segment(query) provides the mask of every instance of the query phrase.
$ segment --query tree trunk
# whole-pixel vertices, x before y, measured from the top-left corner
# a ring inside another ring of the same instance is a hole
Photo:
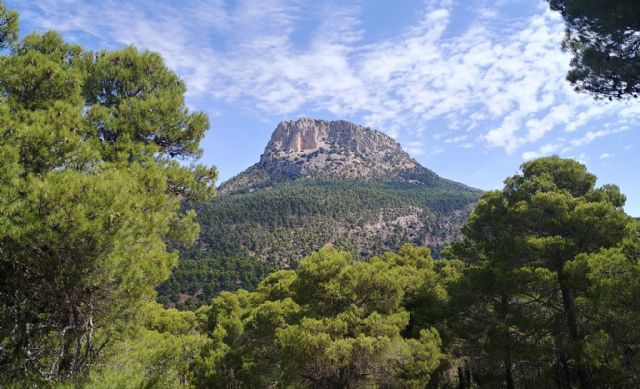
[[[572,389],[572,385],[571,374],[570,370],[568,366],[566,356],[560,347],[556,339],[556,360],[557,358],[556,367],[556,380],[559,388]]]
[[[507,389],[515,389],[515,384],[513,374],[512,360],[511,353],[510,335],[508,329],[507,313],[508,311],[508,300],[506,296],[501,296],[502,315],[502,319],[504,327],[505,345],[505,355],[504,359],[505,377],[504,376]]]
[[[465,376],[464,371],[462,366],[459,366],[457,370],[458,370],[458,377],[459,381],[458,388],[461,389],[467,389],[467,385],[465,381]]]
[[[576,344],[581,341],[581,337],[578,328],[573,298],[570,290],[564,283],[562,272],[560,272],[559,275],[560,284],[563,302],[564,313],[568,330],[572,343]],[[591,377],[589,373],[589,369],[580,362],[576,366],[581,389],[591,389],[593,386],[591,381]]]
[[[438,389],[439,385],[439,383],[440,369],[438,368],[431,376],[427,387],[430,389]]]
[[[505,377],[506,385],[507,389],[515,389],[515,385],[513,376],[512,367],[510,359],[505,361]]]

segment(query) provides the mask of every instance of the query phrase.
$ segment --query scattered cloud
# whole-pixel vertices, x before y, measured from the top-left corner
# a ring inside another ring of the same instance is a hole
[[[635,122],[640,114],[640,105],[621,102],[607,103],[576,94],[565,81],[569,58],[560,48],[564,29],[561,18],[540,1],[532,14],[517,17],[501,13],[499,6],[478,0],[476,7],[461,1],[426,1],[418,23],[407,27],[398,35],[371,43],[361,22],[361,3],[312,3],[301,0],[228,1],[134,2],[63,0],[37,0],[18,4],[23,17],[39,29],[54,28],[74,38],[90,37],[103,48],[132,44],[162,53],[168,65],[177,71],[187,82],[190,98],[198,100],[200,109],[216,111],[216,104],[229,103],[242,106],[257,116],[295,116],[301,112],[332,115],[361,122],[407,140],[407,149],[414,155],[437,153],[444,147],[470,148],[478,144],[504,150],[508,155],[518,151],[524,160],[555,152],[567,153],[596,139],[616,133]],[[425,150],[424,137],[443,138],[441,146]],[[459,10],[475,10],[469,20],[458,20]],[[597,129],[588,127],[595,120],[606,121],[609,126]]]
[[[558,150],[558,145],[554,144],[546,144],[542,146],[536,151],[528,151],[523,153],[521,157],[525,160],[528,160],[544,156],[550,155],[554,153]]]
[[[601,138],[612,134],[616,134],[622,132],[627,131],[629,127],[620,127],[613,129],[604,129],[596,131],[588,131],[581,137],[570,141],[570,145],[563,148],[563,153],[574,149],[588,144],[599,138]]]
[[[405,151],[412,155],[417,156],[424,154],[424,146],[423,142],[419,141],[410,141],[405,147]]]
[[[459,143],[464,141],[469,137],[466,135],[462,135],[458,136],[444,140],[444,143]]]

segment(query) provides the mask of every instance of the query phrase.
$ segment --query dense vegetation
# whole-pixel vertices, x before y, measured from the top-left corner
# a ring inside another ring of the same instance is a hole
[[[194,309],[201,305],[209,303],[213,297],[218,295],[222,291],[233,291],[239,289],[254,290],[262,280],[274,269],[263,263],[254,259],[241,256],[221,256],[212,258],[204,257],[194,257],[193,259],[183,255],[179,260],[179,264],[173,269],[170,278],[157,287],[158,295],[157,301],[166,306],[173,306],[179,309]]]
[[[202,114],[189,112],[183,103],[184,86],[156,54],[129,49],[94,54],[69,44],[53,32],[29,35],[17,41],[17,16],[0,6],[0,46],[10,49],[0,57],[0,387],[169,388],[173,387],[280,388],[452,388],[595,388],[640,387],[640,347],[640,223],[622,210],[626,199],[615,185],[595,186],[596,177],[577,161],[548,156],[523,164],[519,173],[506,179],[504,189],[485,193],[463,228],[461,240],[442,250],[442,260],[434,261],[428,248],[408,244],[379,256],[343,251],[328,245],[300,260],[295,269],[275,271],[251,291],[225,291],[195,311],[170,310],[155,302],[154,287],[167,278],[178,257],[172,247],[184,247],[198,235],[194,212],[186,205],[207,201],[214,193],[215,169],[177,164],[175,157],[195,159],[208,121]],[[194,276],[201,275],[198,265],[212,269],[204,282],[233,283],[246,265],[242,257],[230,257],[224,266],[215,260],[192,263]],[[292,203],[308,214],[322,205],[319,196],[308,205]],[[400,201],[377,183],[381,201]],[[246,283],[255,283],[265,272],[255,266]],[[238,270],[221,277],[219,267]],[[348,191],[359,193],[355,183]]]
[[[197,312],[208,317],[203,328],[214,342],[202,349],[201,360],[194,365],[193,380],[199,386],[232,387],[405,387],[430,385],[448,387],[637,387],[640,339],[634,317],[638,312],[640,257],[640,225],[622,210],[625,199],[614,185],[594,188],[595,178],[578,162],[551,156],[523,164],[521,173],[505,180],[505,189],[484,194],[463,230],[464,239],[444,251],[445,259],[434,262],[426,249],[406,245],[397,253],[353,263],[349,254],[328,247],[303,259],[295,271],[279,271],[266,278],[255,292],[223,293]]]
[[[467,267],[459,285],[450,291],[452,300],[448,308],[454,311],[443,328],[451,329],[452,341],[460,347],[455,352],[464,356],[466,365],[479,385],[515,387],[636,387],[639,383],[636,373],[639,361],[637,327],[628,315],[637,313],[633,300],[639,296],[635,276],[639,269],[640,239],[637,222],[622,211],[625,199],[616,186],[610,185],[594,188],[596,178],[578,162],[550,157],[524,163],[521,174],[506,179],[504,190],[485,194],[464,228],[464,241],[453,246],[450,254],[465,261]],[[452,340],[459,337],[462,343]]]
[[[422,295],[437,296],[436,276],[428,249],[405,246],[398,255],[392,254],[366,262],[353,262],[349,254],[327,247],[305,258],[296,271],[279,271],[266,278],[255,292],[223,293],[199,312],[208,314],[204,328],[213,340],[212,347],[203,349],[202,360],[195,368],[195,383],[202,387],[270,387],[277,386],[342,388],[382,386],[393,387],[422,387],[429,379],[429,375],[438,365],[441,358],[438,332],[431,328],[422,329],[415,338],[402,337],[410,316],[404,305]]]
[[[346,250],[357,258],[379,255],[389,250],[396,250],[405,243],[428,244],[437,255],[446,242],[460,237],[458,229],[481,192],[452,184],[433,187],[408,182],[371,180],[365,181],[304,178],[285,181],[265,189],[219,196],[210,203],[195,205],[201,227],[200,237],[194,246],[181,249],[181,260],[168,281],[158,289],[162,302],[190,307],[205,304],[222,290],[253,289],[261,278],[271,269],[294,267],[299,259],[329,243],[342,250]]]
[[[560,11],[565,20],[567,28],[564,48],[574,54],[567,78],[578,91],[589,93],[597,97],[610,99],[637,98],[640,91],[640,3],[635,0],[618,0],[614,1],[600,0],[547,0],[553,10]]]
[[[65,43],[57,33],[31,34],[17,41],[17,14],[6,11],[0,3],[0,46],[8,48],[0,58],[0,384],[19,382],[54,382],[84,374],[109,344],[123,332],[145,303],[154,298],[154,287],[168,277],[171,267],[177,262],[177,253],[166,251],[166,242],[185,244],[196,239],[199,228],[193,211],[181,210],[183,200],[206,200],[214,194],[215,169],[196,165],[189,167],[179,164],[174,158],[196,159],[200,154],[199,142],[208,126],[208,119],[203,113],[189,113],[184,102],[185,85],[165,66],[159,55],[129,47],[118,51],[88,52],[78,46]]]

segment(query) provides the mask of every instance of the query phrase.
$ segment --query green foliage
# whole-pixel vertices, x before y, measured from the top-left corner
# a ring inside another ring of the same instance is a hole
[[[174,268],[169,279],[157,288],[159,294],[158,301],[167,306],[172,305],[180,309],[194,309],[209,302],[222,291],[232,291],[242,288],[251,290],[255,289],[263,278],[270,272],[270,268],[261,262],[241,257],[201,258],[187,258],[180,258],[178,267]]]
[[[597,386],[609,386],[613,383],[623,386],[631,387],[638,386],[638,379],[634,373],[640,366],[640,335],[637,324],[637,317],[640,307],[638,303],[640,295],[640,265],[638,261],[637,248],[640,243],[640,236],[638,232],[638,223],[634,222],[630,227],[629,238],[621,247],[602,250],[596,253],[579,255],[565,266],[573,284],[583,292],[576,299],[577,309],[590,319],[583,322],[590,336],[585,337],[584,350],[586,362],[593,367],[597,373],[594,377],[594,381]]]
[[[436,279],[429,250],[406,245],[398,254],[388,254],[380,258],[372,258],[370,262],[353,262],[349,254],[327,247],[304,258],[296,271],[280,271],[272,274],[263,281],[255,292],[224,292],[214,300],[208,310],[206,329],[212,339],[212,347],[203,350],[201,363],[196,366],[196,384],[200,386],[225,387],[423,387],[440,361],[440,338],[433,328],[422,329],[416,338],[405,339],[401,334],[409,322],[409,312],[403,308],[403,303]]]
[[[97,358],[98,354],[154,294],[154,287],[168,277],[171,267],[177,262],[177,253],[167,251],[166,244],[187,244],[194,241],[199,231],[194,212],[182,208],[183,199],[206,199],[214,194],[215,170],[197,166],[183,167],[171,157],[192,158],[199,155],[198,143],[209,124],[201,113],[189,113],[184,103],[184,86],[174,74],[166,68],[158,55],[129,48],[117,51],[92,54],[77,46],[68,44],[55,32],[28,35],[21,41],[15,41],[16,15],[0,8],[0,45],[11,45],[11,51],[0,56],[0,382],[41,383],[75,377]]]
[[[18,32],[18,16],[16,12],[8,10],[3,6],[2,2],[0,2],[0,49],[4,49],[8,47],[17,40]]]
[[[576,161],[550,157],[523,163],[521,173],[507,179],[503,190],[485,193],[463,229],[465,240],[455,245],[446,254],[464,259],[468,263],[461,276],[449,285],[450,306],[436,326],[442,334],[453,361],[472,371],[477,381],[492,386],[504,385],[510,388],[524,386],[606,387],[624,382],[637,386],[633,373],[637,360],[635,354],[618,343],[622,334],[634,334],[621,312],[615,312],[613,307],[622,305],[636,313],[634,305],[625,305],[636,292],[636,283],[630,280],[635,271],[637,261],[623,251],[632,252],[638,243],[633,227],[636,223],[623,212],[624,197],[615,186],[594,187],[596,178]],[[638,341],[631,336],[628,345]],[[617,293],[607,287],[619,288]]]
[[[268,271],[274,268],[294,267],[299,259],[329,243],[340,249],[349,251],[358,259],[398,249],[403,243],[430,244],[436,255],[443,243],[459,235],[456,226],[463,223],[468,207],[479,197],[479,192],[446,185],[430,188],[423,185],[402,182],[302,179],[281,183],[271,188],[250,192],[219,196],[209,204],[196,205],[202,232],[196,246],[181,249],[182,257],[168,282],[158,289],[163,302],[179,303],[186,295],[196,305],[207,304],[212,296],[223,290],[234,290],[239,287],[252,290]],[[446,219],[451,228],[442,227],[441,219]]]
[[[640,87],[640,36],[640,4],[634,0],[618,0],[614,2],[602,0],[547,0],[553,10],[560,11],[565,20],[567,30],[564,47],[574,55],[567,78],[578,91],[590,93],[597,97],[615,99],[637,97]]]
[[[191,386],[191,375],[190,371],[201,348],[209,345],[209,339],[199,331],[199,321],[195,312],[181,312],[174,309],[166,310],[154,303],[143,305],[139,313],[138,322],[130,326],[125,333],[116,335],[103,351],[99,363],[95,365],[87,376],[66,384],[70,387],[106,388],[167,388]]]
[[[160,153],[173,157],[198,157],[201,153],[199,143],[208,127],[208,119],[202,112],[188,113],[186,109],[183,96],[186,90],[183,82],[170,70],[166,68],[159,54],[148,52],[140,52],[131,46],[124,49],[111,52],[103,51],[94,55],[84,86],[84,97],[90,108],[86,115],[89,122],[97,131],[97,135],[103,142],[106,159],[138,159]]]

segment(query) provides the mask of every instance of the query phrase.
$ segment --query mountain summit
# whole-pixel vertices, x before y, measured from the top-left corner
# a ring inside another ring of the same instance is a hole
[[[381,179],[388,180],[393,179],[431,186],[435,186],[446,181],[430,170],[423,167],[406,153],[394,139],[382,132],[341,120],[331,121],[306,118],[302,118],[295,121],[283,121],[278,124],[257,164],[223,184],[220,189],[223,194],[251,190],[302,177],[312,177],[330,179],[364,180]]]
[[[346,178],[368,178],[394,172],[400,169],[414,169],[418,163],[402,150],[401,146],[386,134],[345,121],[328,121],[303,118],[296,121],[286,121],[278,124],[260,160],[262,166],[279,165],[297,174],[319,173]]]
[[[269,271],[296,265],[299,259],[329,243],[340,249],[350,251],[356,259],[397,249],[405,242],[430,246],[436,256],[442,247],[460,236],[460,229],[480,195],[480,191],[459,183],[442,178],[413,159],[390,137],[384,133],[341,120],[331,121],[303,118],[295,121],[285,121],[278,124],[259,162],[221,185],[218,196],[212,203],[196,206],[201,227],[200,238],[194,247],[181,250],[182,259],[168,282],[159,289],[160,295],[174,303],[198,305],[207,302],[219,291],[240,288],[251,289]]]

